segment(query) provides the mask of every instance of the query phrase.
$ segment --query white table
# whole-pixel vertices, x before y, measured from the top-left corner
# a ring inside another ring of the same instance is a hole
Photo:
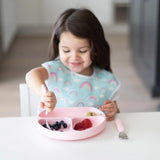
[[[92,138],[84,140],[78,141],[59,141],[47,138],[39,133],[35,126],[36,117],[26,117],[0,118],[0,160],[32,160],[36,159],[41,160],[60,160],[64,159],[71,160],[160,160],[160,112],[147,112],[145,113],[122,113],[117,115],[117,118],[120,118],[124,123],[129,140],[120,140],[118,137],[118,133],[115,127],[114,121],[108,122],[104,131],[100,134]]]

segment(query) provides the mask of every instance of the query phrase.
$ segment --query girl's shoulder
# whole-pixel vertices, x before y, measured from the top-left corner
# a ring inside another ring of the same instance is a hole
[[[57,59],[49,61],[42,63],[42,66],[46,68],[47,70],[51,70],[55,69],[59,67],[64,67],[64,66],[60,60],[60,59],[57,58]]]
[[[61,63],[60,59],[57,58],[57,59],[44,62],[43,64],[42,62],[42,66],[46,65],[50,65],[51,66],[56,65]]]
[[[120,82],[118,78],[112,73],[111,72],[104,69],[96,68],[95,69],[94,76],[96,77],[101,81],[109,81],[107,82],[112,81],[114,81],[118,84],[120,84]]]
[[[94,71],[95,76],[102,77],[108,76],[106,77],[110,76],[114,76],[114,74],[109,71],[108,71],[104,69],[101,69],[96,67],[95,66]]]

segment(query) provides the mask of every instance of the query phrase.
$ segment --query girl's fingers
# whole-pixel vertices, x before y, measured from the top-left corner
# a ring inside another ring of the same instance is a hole
[[[116,114],[115,112],[110,112],[112,113],[107,113],[105,114],[108,121],[109,120],[110,121],[114,119]]]
[[[43,109],[47,110],[48,112],[52,112],[55,106],[56,105],[51,105],[49,102],[48,104],[40,103],[40,107]]]
[[[56,97],[54,93],[50,91],[48,91],[47,86],[46,88],[43,84],[42,87],[42,102],[40,102],[40,107],[47,110],[49,112],[51,112],[54,108],[55,107],[57,102]]]
[[[107,120],[111,121],[112,120],[113,120],[117,112],[117,108],[116,103],[113,102],[109,100],[106,100],[104,104],[100,109],[101,111],[106,112],[105,114],[107,118]]]
[[[48,112],[52,112],[54,108],[55,107],[51,108],[47,107],[49,106],[44,106],[44,109]]]
[[[52,102],[56,101],[55,97],[43,97],[43,101],[46,102]]]
[[[54,108],[56,104],[55,102],[45,102],[45,106],[47,106],[49,108]]]
[[[114,104],[114,102],[110,102],[110,103],[105,104],[100,108],[104,109],[108,108],[112,108]]]
[[[43,93],[42,97],[56,97],[54,93],[50,91],[49,91],[45,93]]]
[[[115,117],[114,116],[112,117],[107,117],[107,120],[110,121],[114,120]]]
[[[112,112],[108,112],[105,114],[107,117],[111,117],[115,115],[117,113],[113,111]]]
[[[112,101],[110,100],[106,100],[105,99],[104,104],[112,103]]]
[[[40,108],[44,109],[44,105],[45,107],[44,103],[45,102],[40,102]]]
[[[112,103],[108,103],[110,104],[104,105],[99,109],[102,111],[111,112],[115,110],[114,104]]]

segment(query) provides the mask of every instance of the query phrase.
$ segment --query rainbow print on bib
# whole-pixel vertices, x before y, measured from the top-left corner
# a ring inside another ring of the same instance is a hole
[[[105,100],[109,99],[111,97],[116,93],[120,86],[120,82],[119,81],[112,73],[107,71],[108,70],[101,69],[94,67],[94,71],[93,75],[89,76],[85,76],[71,71],[63,65],[59,59],[55,59],[57,60],[50,61],[42,64],[42,66],[46,68],[49,74],[48,84],[47,85],[49,90],[54,92],[56,96],[57,100],[56,108],[57,107],[86,107],[86,106],[90,107],[101,106],[103,105]]]

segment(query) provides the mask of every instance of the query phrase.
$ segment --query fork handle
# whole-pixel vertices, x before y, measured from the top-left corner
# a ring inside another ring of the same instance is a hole
[[[42,93],[47,93],[48,92],[48,88],[43,84],[42,83],[41,88]],[[40,103],[43,103],[44,105],[43,99],[41,97]],[[46,113],[46,117],[48,113],[46,109],[45,115]]]
[[[124,126],[121,120],[120,119],[116,119],[115,122],[117,129],[119,132],[124,132]]]

